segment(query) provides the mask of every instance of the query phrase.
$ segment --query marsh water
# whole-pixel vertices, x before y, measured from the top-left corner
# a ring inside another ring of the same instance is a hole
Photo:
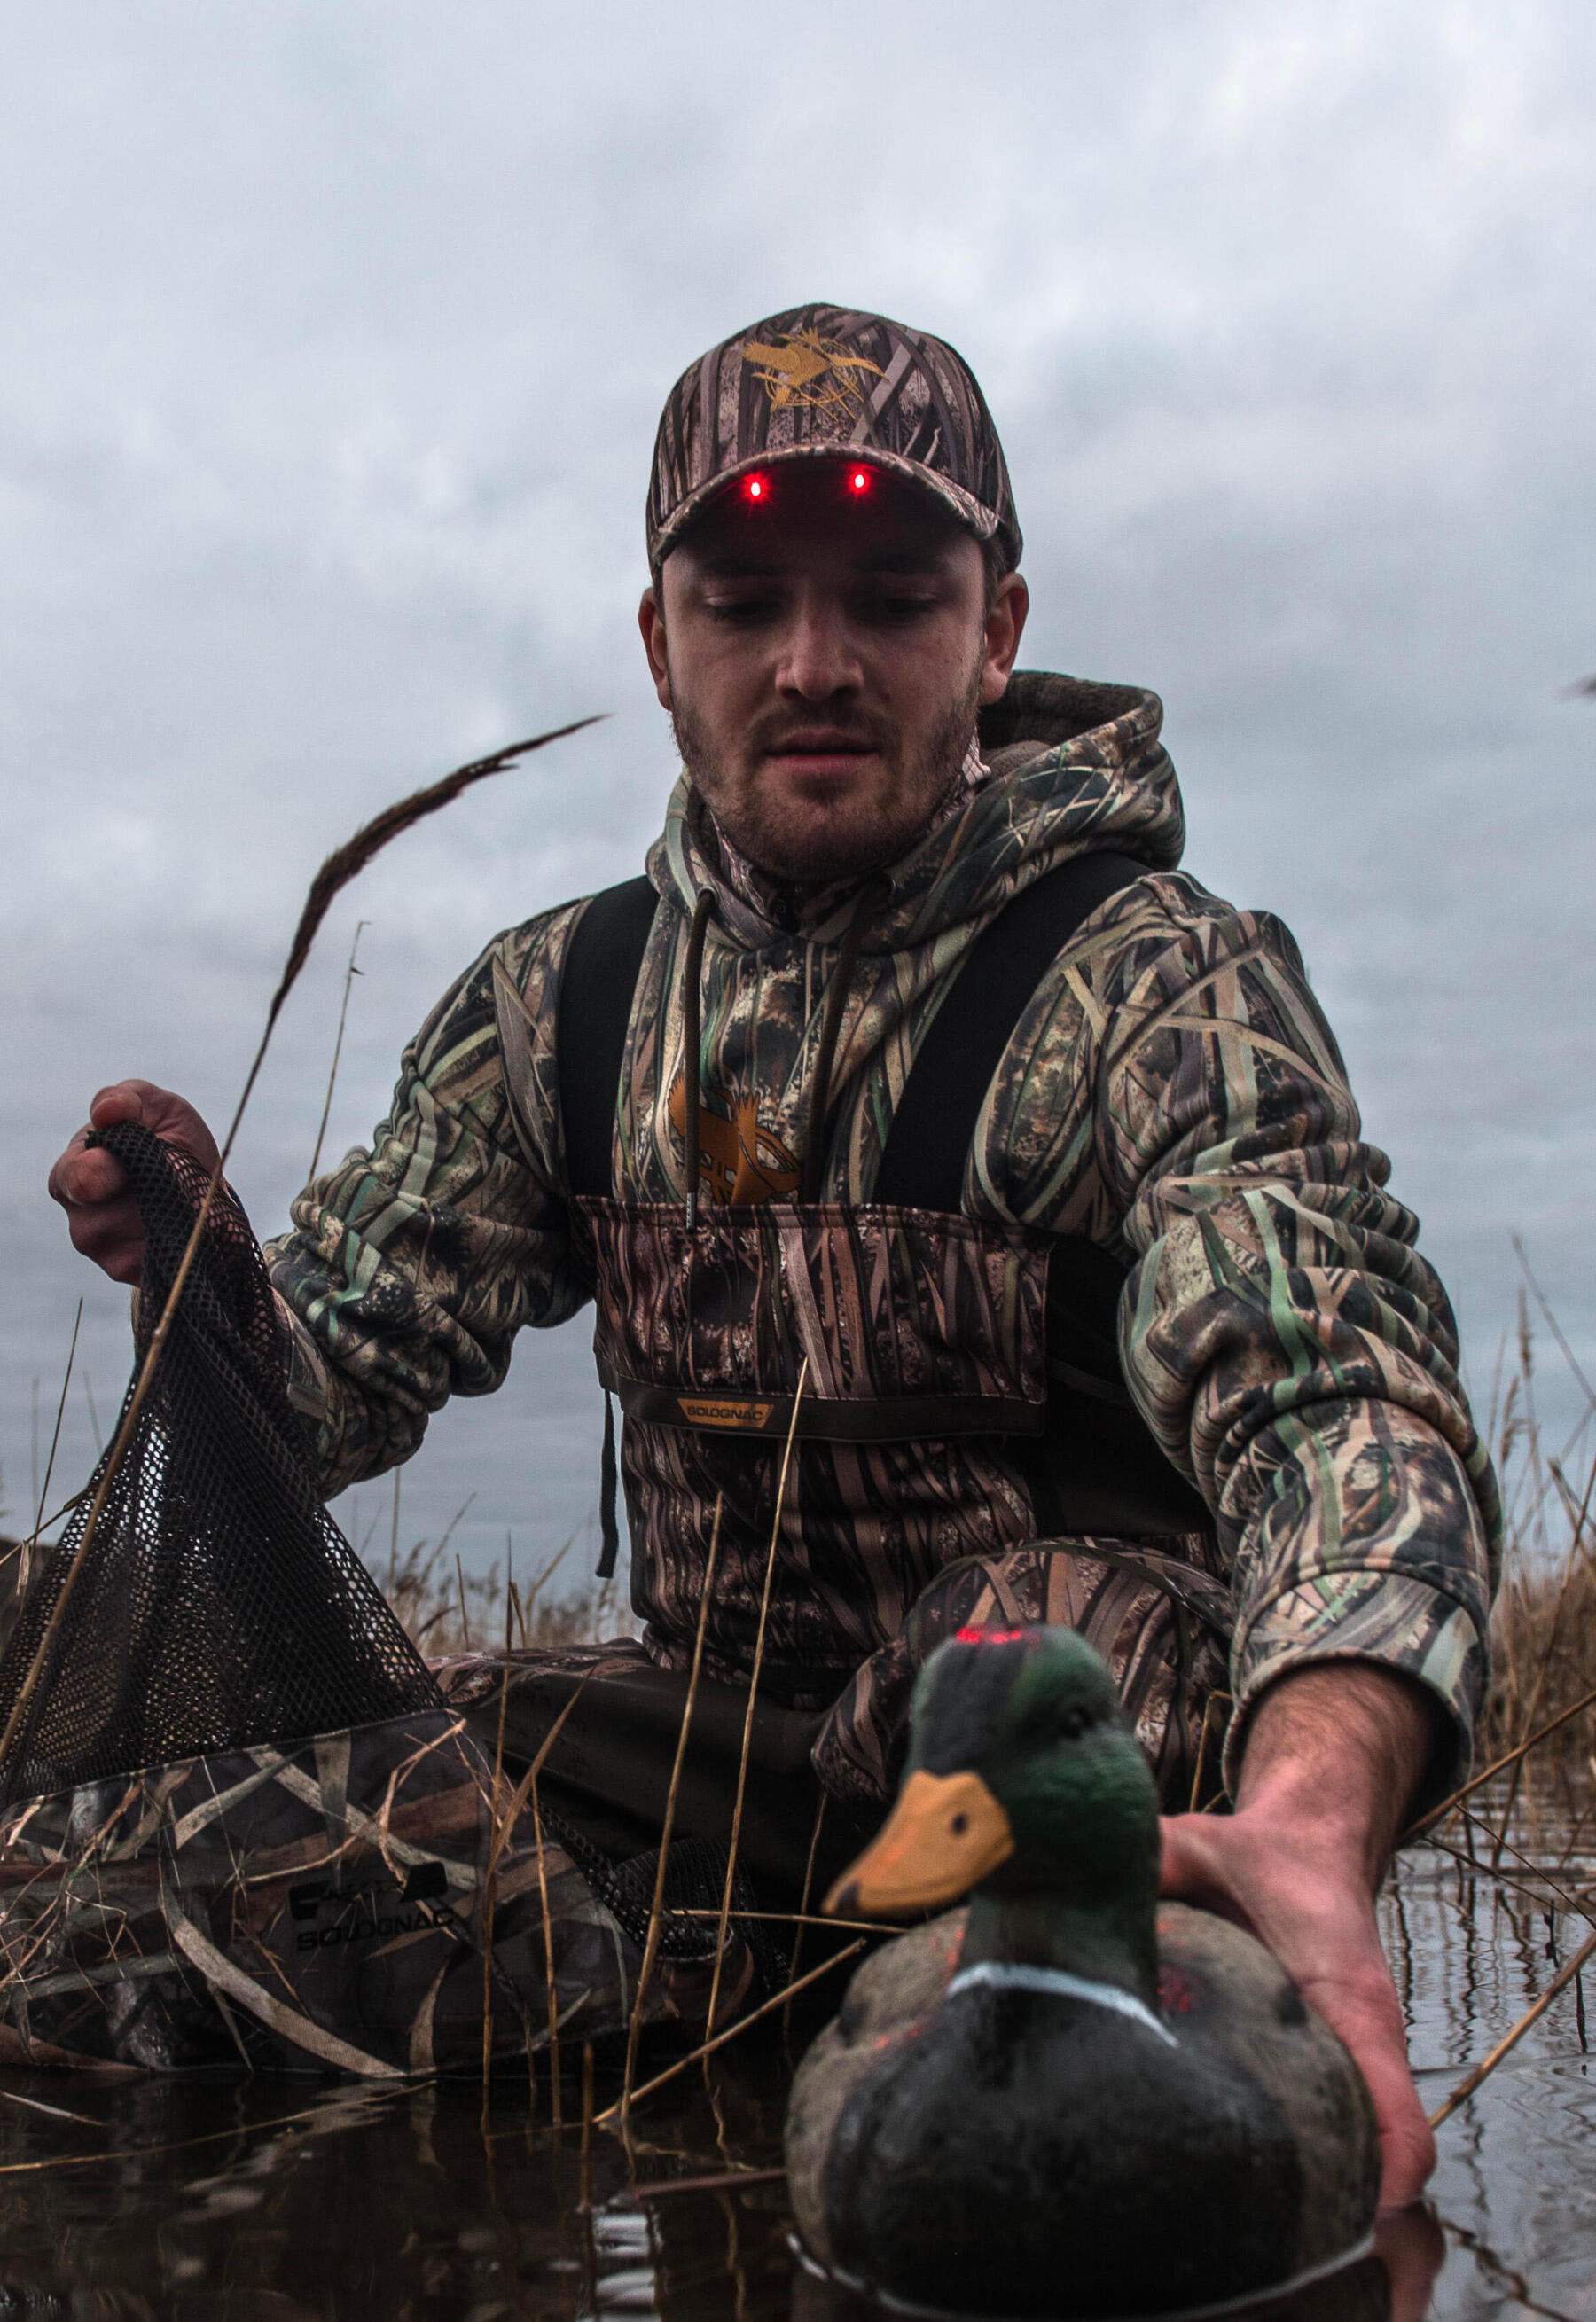
[[[556,2129],[546,2075],[530,2107],[524,2079],[492,2089],[440,2084],[390,2091],[307,2082],[105,2083],[48,2073],[0,2074],[0,2317],[179,2317],[180,2321],[493,2322],[500,2317],[660,2316],[674,2322],[850,2322],[867,2311],[805,2275],[792,2254],[779,2140],[789,2057],[827,2012],[823,1998],[783,2037],[776,2016],[659,2091],[634,2114],[628,2141],[601,2126],[583,2140],[579,2080],[568,2079]],[[1571,1983],[1473,2098],[1443,2126],[1430,2209],[1404,2219],[1354,2281],[1307,2294],[1298,2322],[1529,2312],[1596,2320],[1596,2077],[1585,2048],[1582,1992]],[[1596,1871],[1596,1813],[1520,1800],[1495,1875],[1490,1838],[1449,1824],[1445,1844],[1409,1851],[1385,1902],[1387,1942],[1407,2010],[1419,2086],[1431,2110],[1530,2006],[1590,1929],[1578,1903]],[[615,2092],[600,2061],[596,2106]],[[1158,2189],[1149,2187],[1149,2229],[1157,2230]]]

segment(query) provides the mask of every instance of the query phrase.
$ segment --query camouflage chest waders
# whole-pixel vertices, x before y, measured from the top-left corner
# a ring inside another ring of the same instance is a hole
[[[1169,1805],[1215,1787],[1220,1732],[1208,1705],[1223,1686],[1231,1610],[1202,1503],[1167,1464],[1123,1389],[1113,1335],[1122,1269],[1094,1244],[961,1215],[959,1190],[977,1109],[1011,1030],[1039,977],[1087,912],[1141,870],[1129,857],[1078,857],[1016,898],[977,944],[917,1056],[886,1143],[876,1201],[856,1205],[784,1199],[731,1204],[702,1196],[729,1175],[689,1089],[682,1125],[701,1155],[700,1198],[690,1203],[628,1203],[612,1197],[615,1095],[639,963],[657,900],[645,879],[594,897],[579,922],[561,1000],[561,1092],[575,1235],[594,1287],[599,1375],[626,1416],[621,1458],[634,1549],[633,1604],[647,1623],[644,1644],[516,1659],[510,1728],[517,1753],[529,1756],[584,1675],[588,1683],[549,1760],[550,1797],[610,1851],[647,1843],[657,1830],[697,1625],[716,1498],[724,1505],[681,1830],[723,1839],[729,1824],[784,1449],[796,1411],[794,1452],[776,1540],[740,1855],[763,1901],[793,1903],[876,1821],[894,1788],[913,1674],[942,1636],[968,1623],[1066,1622],[1105,1653]],[[500,1680],[485,1655],[444,1677],[485,1732]],[[809,1851],[823,1797],[833,1809],[813,1862]]]

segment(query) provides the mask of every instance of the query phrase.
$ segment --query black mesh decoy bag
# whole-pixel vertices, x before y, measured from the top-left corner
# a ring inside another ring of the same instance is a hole
[[[320,1499],[308,1432],[289,1401],[279,1321],[261,1253],[242,1208],[225,1186],[219,1189],[150,1390],[0,1776],[0,1797],[9,1803],[177,1760],[328,1732],[442,1706],[431,1674]],[[134,1378],[163,1309],[209,1179],[199,1162],[133,1122],[94,1135],[124,1168],[147,1235]],[[32,1586],[0,1664],[0,1732],[9,1720],[60,1603],[110,1455],[108,1451]]]
[[[102,1465],[35,1581],[0,1666],[0,1721],[9,1721],[38,1662],[0,1783],[0,2065],[339,2072],[378,2077],[481,2070],[555,2043],[624,2034],[636,2003],[656,1859],[613,1864],[549,1816],[450,1705],[319,1499],[311,1441],[288,1398],[278,1318],[261,1256],[241,1208],[224,1192],[212,1210],[157,1367],[91,1538],[87,1531]],[[712,1936],[682,1905],[719,1898],[725,1856],[673,1847],[667,1933],[642,2009],[645,2023],[702,2025],[713,1994],[733,2011],[754,1985],[756,1962],[739,1930],[716,1978]],[[148,1237],[136,1336],[142,1364],[208,1183],[199,1165],[133,1125],[98,1137],[126,1170]]]

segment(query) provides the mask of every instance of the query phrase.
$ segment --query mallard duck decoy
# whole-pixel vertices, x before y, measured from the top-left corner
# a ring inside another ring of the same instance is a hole
[[[1246,1933],[1203,1911],[1158,1904],[1159,1834],[1154,1786],[1101,1659],[1071,1631],[964,1632],[932,1655],[915,1688],[910,1765],[894,1809],[876,1839],[826,1897],[834,1915],[894,1918],[969,1901],[883,1948],[856,1972],[839,2016],[811,2047],[796,2075],[785,2130],[789,2182],[801,2238],[811,2258],[842,2281],[910,2306],[971,2314],[1081,2316],[1167,2313],[1236,2299],[1329,2271],[1367,2244],[1378,2201],[1380,2159],[1373,2108],[1357,2066],[1270,1953]]]

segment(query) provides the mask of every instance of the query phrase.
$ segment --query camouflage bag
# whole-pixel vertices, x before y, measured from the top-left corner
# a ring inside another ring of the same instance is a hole
[[[524,1787],[502,1781],[496,1807],[491,1766],[456,1715],[442,1709],[279,1747],[268,1744],[171,1763],[29,1802],[0,1824],[0,2062],[146,2071],[339,2071],[373,2079],[482,2069],[485,2002],[493,2059],[532,2058],[556,2037],[575,2043],[625,2030],[634,2001],[642,1944],[601,1902],[567,1850],[539,1828]],[[693,1943],[665,1945],[647,1993],[645,2021],[703,2023],[712,1979],[712,1933],[692,1922]],[[753,1979],[748,1949],[734,1938],[722,1972],[720,2013],[734,2014]]]

